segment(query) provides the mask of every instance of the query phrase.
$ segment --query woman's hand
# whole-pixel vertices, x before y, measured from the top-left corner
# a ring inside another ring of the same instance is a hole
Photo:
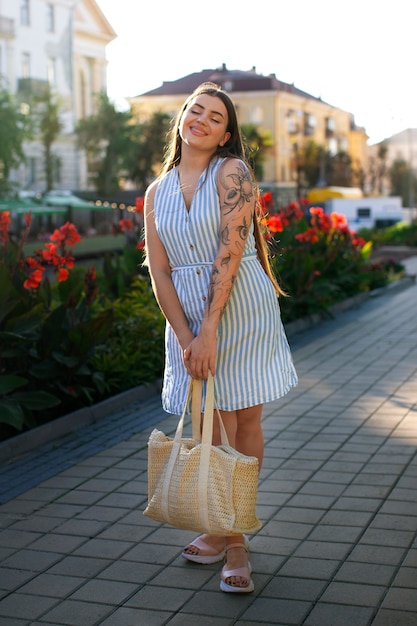
[[[210,370],[214,377],[215,371],[217,347],[217,343],[215,335],[208,335],[200,332],[190,343],[183,352],[183,359],[185,367],[192,378],[197,379],[207,379]]]

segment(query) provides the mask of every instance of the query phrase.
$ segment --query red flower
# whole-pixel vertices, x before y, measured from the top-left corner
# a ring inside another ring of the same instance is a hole
[[[58,271],[57,278],[58,276],[58,282],[62,282],[66,280],[67,279],[69,275],[69,271],[67,269],[63,268],[59,268]]]
[[[273,233],[280,232],[284,231],[284,227],[282,219],[280,215],[274,214],[266,218],[266,223],[269,231]]]
[[[316,243],[320,240],[319,239],[316,228],[310,228],[305,231],[306,232],[300,233],[295,235],[295,239],[301,243]]]
[[[136,249],[140,250],[144,250],[145,248],[145,242],[142,240],[138,242],[136,246]]]
[[[272,208],[274,204],[274,200],[273,193],[269,191],[270,192],[265,192],[260,198],[260,204],[263,211],[265,213],[269,212],[271,208]]]
[[[0,213],[0,242],[2,242],[6,243],[8,240],[8,234],[11,220],[10,217],[10,212],[8,211],[3,211],[1,212]]]
[[[142,213],[144,209],[144,198],[142,197],[136,197],[135,206],[135,212],[140,213]]]
[[[50,240],[57,243],[57,245],[66,245],[70,247],[81,241],[80,236],[75,226],[69,222],[67,222],[62,226],[54,231],[54,233],[50,236]]]
[[[133,232],[134,229],[132,220],[129,218],[124,218],[126,219],[121,219],[119,220],[119,224],[121,232],[130,231],[128,232]]]
[[[29,289],[37,289],[42,281],[42,277],[44,269],[37,260],[32,257],[27,257],[26,262],[29,272],[28,278],[23,283],[24,288]]]

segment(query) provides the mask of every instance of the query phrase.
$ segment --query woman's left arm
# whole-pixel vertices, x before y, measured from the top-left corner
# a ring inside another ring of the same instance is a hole
[[[245,163],[239,159],[233,158],[225,161],[219,168],[218,181],[218,189],[221,215],[219,245],[212,267],[205,311],[199,333],[187,349],[185,356],[194,377],[201,378],[207,378],[209,369],[215,375],[216,349],[216,335],[218,326],[231,294],[236,278],[253,217],[256,199],[253,180]]]

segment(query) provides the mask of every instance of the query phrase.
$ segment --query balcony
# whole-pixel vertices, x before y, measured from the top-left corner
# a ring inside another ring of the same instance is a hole
[[[39,79],[29,78],[22,78],[18,80],[18,88],[17,93],[20,99],[26,100],[31,96],[36,96],[40,97],[44,96],[47,92],[49,85],[48,81]]]
[[[14,20],[9,18],[4,17],[0,15],[0,38],[6,39],[10,39],[14,38],[15,34]]]

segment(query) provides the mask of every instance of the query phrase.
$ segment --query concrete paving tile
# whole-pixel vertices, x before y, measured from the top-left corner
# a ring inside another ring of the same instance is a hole
[[[299,491],[299,495],[306,495],[327,496],[335,498],[345,491],[346,487],[342,483],[342,485],[335,483],[329,482],[311,481],[304,485]]]
[[[367,523],[372,519],[372,514],[367,512],[352,511],[346,510],[331,510],[323,515],[321,522],[322,524],[335,525],[360,527],[366,527]]]
[[[337,603],[352,606],[377,607],[384,595],[385,591],[385,587],[381,585],[363,584],[358,584],[347,582],[331,582],[320,598],[320,602],[331,603]]]
[[[161,572],[152,579],[152,584],[158,586],[188,589],[201,589],[213,576],[213,570],[205,568],[199,568],[194,566],[194,564],[188,563],[184,560],[184,567],[174,567],[170,566],[163,568]],[[216,572],[216,582],[218,576]]]
[[[291,538],[264,536],[259,534],[250,541],[250,550],[259,553],[264,553],[270,555],[274,555],[287,556],[293,553],[301,543],[301,539],[289,539]]]
[[[303,539],[307,537],[314,527],[314,525],[293,522],[277,521],[274,519],[265,524],[261,530],[259,531],[257,536],[276,537],[280,537],[292,539]],[[252,544],[252,548],[256,544]]]
[[[383,503],[381,507],[380,512],[390,514],[405,516],[417,516],[417,502],[392,501],[388,500]]]
[[[402,562],[406,551],[405,548],[387,547],[383,545],[367,545],[363,543],[358,543],[353,549],[347,560],[350,561],[355,561],[365,563],[375,564],[398,565]]]
[[[202,616],[187,614],[182,610],[181,613],[174,616],[169,622],[169,626],[230,626],[234,625],[241,624],[241,622],[220,617],[214,617]],[[245,622],[246,626],[250,626],[248,622]]]
[[[383,502],[383,498],[377,499],[378,498],[356,497],[357,498],[341,496],[333,505],[333,509],[337,510],[356,511],[374,512],[381,506]]]
[[[84,543],[86,542],[86,537],[81,537],[77,535],[68,535],[49,533],[32,542],[29,548],[34,551],[38,550],[46,552],[50,551],[55,553],[68,554],[72,552]]]
[[[351,561],[349,562],[345,562],[337,572],[334,578],[335,581],[361,583],[368,584],[371,580],[373,584],[380,585],[384,585],[388,587],[395,573],[396,569],[394,566],[383,564],[374,564],[355,562]]]
[[[133,608],[149,609],[158,610],[162,607],[167,611],[177,611],[194,595],[194,590],[171,588],[153,585],[146,585],[140,590],[125,602],[125,606]]]
[[[83,511],[86,507],[81,505],[77,505],[67,504],[60,502],[55,502],[50,504],[42,509],[42,514],[45,516],[61,518],[67,519],[75,516]]]
[[[108,507],[103,507],[99,505],[95,505],[83,509],[77,514],[77,519],[84,520],[91,520],[111,523],[125,517],[129,511],[128,509],[118,508],[113,509]]]
[[[304,509],[321,509],[327,511],[333,504],[336,500],[336,496],[328,496],[309,494],[305,494],[299,493],[294,496],[288,500],[288,506],[297,507]]]
[[[399,587],[412,588],[417,589],[417,567],[407,567],[403,565],[399,571],[393,582],[393,587]]]
[[[340,563],[339,560],[332,559],[291,556],[278,571],[279,575],[288,577],[303,578],[323,579],[330,580]]]
[[[395,530],[414,531],[417,527],[417,516],[402,516],[383,514],[377,514],[372,522],[368,528],[378,528],[391,530]]]
[[[146,500],[147,503],[147,495],[145,496],[142,494],[128,494],[122,493],[114,492],[106,496],[100,498],[100,506],[106,507],[117,508],[121,508],[132,509],[143,505]]]
[[[84,602],[72,600],[64,600],[42,616],[42,622],[52,623],[56,625],[63,624],[67,626],[93,626],[98,623],[102,623],[102,620],[113,612],[114,608],[112,605],[99,604],[90,602]]]
[[[219,582],[217,581],[216,586],[211,590],[206,590],[194,592],[192,596],[186,601],[182,610],[185,610],[187,614],[193,614],[201,618],[205,617],[209,618],[214,617],[226,619],[233,619],[237,615],[242,616],[242,612],[256,599],[256,595],[252,594],[237,594],[221,593],[219,590]]]
[[[30,620],[36,619],[57,604],[57,599],[50,597],[19,593],[15,593],[0,600],[0,616],[7,618],[22,618]]]
[[[64,598],[71,594],[75,589],[85,583],[85,577],[66,576],[55,574],[45,573],[38,576],[21,587],[19,589],[19,593],[60,598]]]
[[[409,611],[417,613],[417,595],[415,585],[413,588],[395,587],[389,589],[382,603],[381,608],[384,609],[391,609],[401,611]]]
[[[133,542],[139,542],[147,536],[149,532],[149,528],[131,524],[125,524],[122,520],[109,526],[97,536],[101,539],[119,540]]]
[[[122,603],[138,589],[138,584],[118,581],[112,581],[101,579],[95,579],[87,582],[83,585],[71,595],[71,600],[81,600],[96,603],[101,603],[105,604],[118,605]]]
[[[309,541],[325,541],[347,543],[353,544],[362,533],[363,532],[362,527],[334,525],[331,525],[322,523],[316,527],[308,537]]]
[[[413,540],[415,533],[413,532],[397,530],[371,528],[366,530],[361,539],[362,543],[370,545],[374,545],[396,547],[409,547]]]
[[[307,557],[317,559],[343,560],[350,551],[352,544],[339,542],[321,541],[312,541],[308,539],[299,545],[298,549],[294,552],[294,556],[299,557]]]
[[[302,625],[309,626],[369,626],[374,610],[371,608],[333,604],[318,603],[312,610]],[[397,622],[394,626],[401,626]]]
[[[37,514],[36,516],[33,515],[29,517],[24,519],[20,519],[13,523],[10,527],[11,529],[15,530],[38,533],[45,533],[53,530],[61,524],[62,520],[59,518],[52,517],[48,517],[41,515]]]
[[[129,582],[137,584],[144,584],[151,580],[160,572],[165,570],[164,566],[157,564],[144,563],[133,561],[119,561],[110,562],[110,564],[97,574],[97,578],[125,582]]]
[[[0,567],[0,589],[4,591],[12,591],[22,586],[29,580],[33,578],[34,574],[33,572],[27,570],[15,569]]]
[[[56,505],[79,505],[88,506],[96,503],[103,498],[103,494],[95,492],[89,491],[85,491],[81,489],[76,489],[69,492],[64,493],[57,501]]]
[[[417,567],[417,550],[413,545],[413,549],[410,549],[407,554],[404,560],[404,565],[408,567]]]
[[[48,574],[71,576],[81,576],[84,578],[93,578],[108,567],[113,562],[110,559],[76,556],[71,555],[64,558],[58,563],[48,569]]]
[[[372,622],[372,626],[416,626],[416,616],[415,612],[409,612],[396,610],[382,609],[376,615]]]
[[[100,626],[137,626],[141,625],[145,626],[162,626],[171,622],[170,617],[174,614],[169,611],[164,611],[160,609],[156,611],[122,607],[117,609],[107,618],[101,621],[100,622]]]
[[[311,603],[307,602],[287,600],[286,599],[256,598],[247,610],[242,614],[241,619],[243,623],[247,620],[253,620],[262,615],[262,620],[268,624],[272,624],[276,623],[277,615],[282,624],[296,625],[302,623],[304,618],[311,608]]]
[[[3,561],[2,566],[6,568],[28,570],[34,572],[42,572],[50,567],[57,562],[62,559],[62,554],[48,551],[43,552],[36,550],[23,549],[14,553]]]
[[[0,534],[0,547],[17,548],[22,548],[32,543],[41,536],[40,533],[31,532],[27,531],[21,531],[13,529],[5,529]]]
[[[315,602],[320,596],[323,590],[328,584],[327,580],[300,578],[293,578],[276,575],[265,587],[262,591],[262,596],[271,598],[277,598],[291,600],[297,600]]]
[[[276,522],[281,520],[290,522],[292,521],[300,523],[309,523],[313,524],[317,523],[320,519],[324,517],[325,513],[322,509],[315,509],[309,508],[307,509],[303,509],[287,505],[286,507],[280,510],[275,517]]]
[[[179,551],[178,547],[166,545],[149,544],[141,542],[143,543],[132,548],[120,557],[123,560],[165,565],[178,555]]]
[[[108,526],[108,522],[104,521],[102,522],[91,520],[72,519],[62,523],[58,526],[54,528],[54,534],[73,535],[81,537],[94,537],[103,531]]]
[[[105,540],[105,539],[94,538],[85,542],[72,553],[76,556],[98,557],[106,559],[115,559],[120,557],[130,549],[134,544],[134,542]]]

